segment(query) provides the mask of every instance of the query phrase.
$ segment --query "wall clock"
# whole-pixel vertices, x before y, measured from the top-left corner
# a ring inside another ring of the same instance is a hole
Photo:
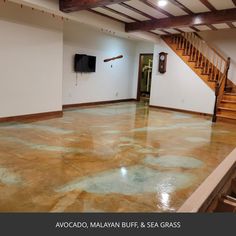
[[[159,53],[159,67],[158,71],[163,74],[164,73],[166,72],[167,56],[168,54],[164,52],[160,52],[162,53]]]

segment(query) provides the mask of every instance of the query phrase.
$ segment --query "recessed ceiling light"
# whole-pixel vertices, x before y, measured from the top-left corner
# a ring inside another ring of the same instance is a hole
[[[157,3],[158,6],[161,7],[165,7],[167,4],[168,3],[167,0],[159,0]]]

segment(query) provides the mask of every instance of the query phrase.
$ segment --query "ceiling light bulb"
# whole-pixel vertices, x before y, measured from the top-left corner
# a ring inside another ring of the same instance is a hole
[[[157,3],[159,7],[163,7],[167,5],[167,1],[165,0],[159,0]]]

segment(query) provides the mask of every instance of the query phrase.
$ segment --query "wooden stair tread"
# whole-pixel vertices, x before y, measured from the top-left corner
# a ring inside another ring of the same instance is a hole
[[[231,96],[236,96],[236,93],[224,93],[224,95]]]
[[[236,198],[232,197],[234,196],[226,195],[225,198],[226,199],[234,203],[236,203]]]
[[[220,200],[224,203],[227,204],[228,204],[234,207],[236,207],[236,202],[233,201],[228,198],[224,197]]]
[[[235,103],[236,105],[236,100],[228,100],[225,99],[221,100],[221,102],[226,103]]]
[[[224,197],[223,197],[219,199],[218,204],[216,208],[216,212],[235,212],[236,210],[236,203]]]
[[[218,107],[218,109],[222,110],[233,111],[231,112],[236,112],[236,109],[231,108],[227,107],[220,107],[222,106]]]

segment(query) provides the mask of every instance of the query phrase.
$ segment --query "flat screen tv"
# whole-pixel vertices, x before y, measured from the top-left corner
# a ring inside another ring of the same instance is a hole
[[[74,68],[75,72],[87,72],[87,73],[91,72],[95,72],[96,70],[96,58],[95,56],[91,56],[83,54],[75,54],[74,63]]]

